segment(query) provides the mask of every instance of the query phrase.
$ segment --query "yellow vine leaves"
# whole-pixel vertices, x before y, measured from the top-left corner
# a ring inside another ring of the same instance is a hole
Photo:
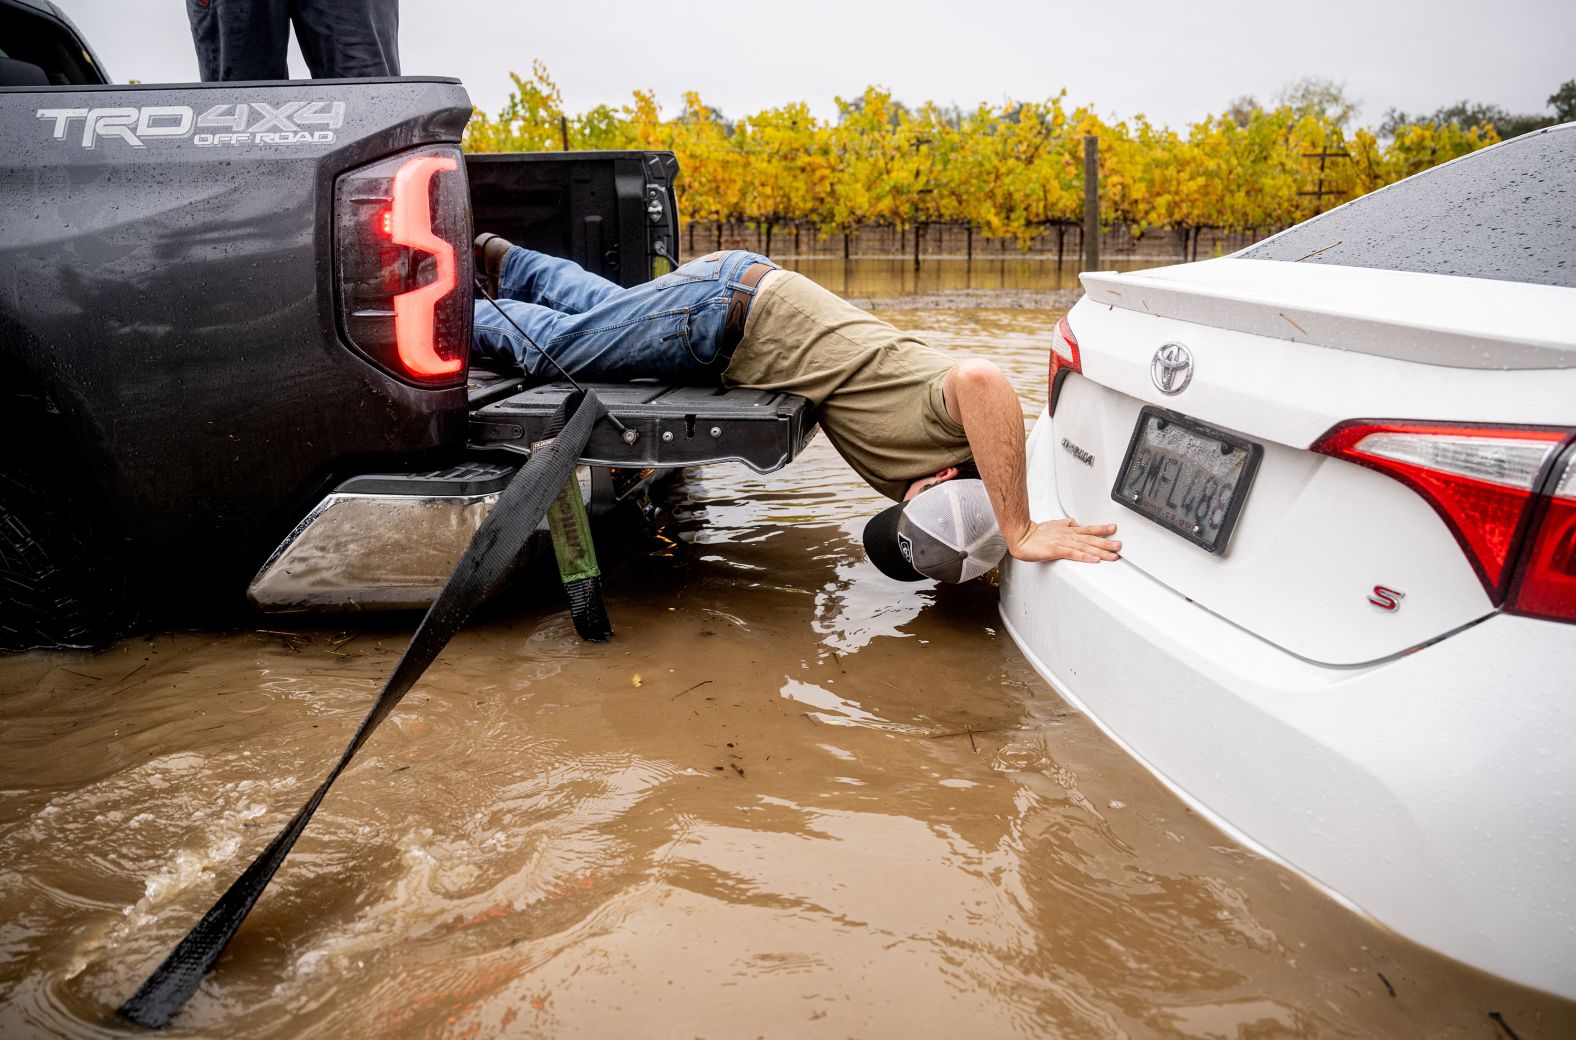
[[[576,115],[566,112],[561,91],[541,62],[532,62],[530,76],[512,75],[515,90],[496,117],[474,111],[464,146],[475,153],[575,149],[669,149],[679,159],[681,209],[690,221],[744,223],[763,230],[769,252],[772,230],[791,226],[831,234],[876,225],[911,228],[935,224],[964,225],[992,238],[1016,239],[1023,247],[1048,228],[1082,221],[1084,136],[1100,138],[1102,222],[1142,229],[1245,231],[1278,228],[1498,140],[1492,126],[1403,125],[1386,141],[1367,128],[1346,131],[1341,120],[1287,107],[1209,116],[1178,131],[1137,116],[1128,121],[1106,122],[1088,105],[1069,109],[1064,93],[1037,101],[1005,101],[964,110],[927,103],[911,110],[874,85],[855,97],[838,99],[835,120],[818,119],[805,102],[793,102],[730,121],[691,91],[676,116],[665,116],[651,91],[636,91],[624,106],[601,105]]]

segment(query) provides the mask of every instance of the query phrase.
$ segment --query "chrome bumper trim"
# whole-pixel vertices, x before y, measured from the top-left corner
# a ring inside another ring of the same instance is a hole
[[[248,598],[258,609],[268,613],[420,609],[430,606],[501,493],[501,487],[488,493],[451,495],[371,493],[354,490],[358,483],[365,487],[367,478],[358,479],[329,494],[300,521],[269,558],[249,585]],[[583,466],[578,472],[583,496],[589,498],[590,474]]]
[[[278,548],[250,584],[247,595],[257,608],[270,612],[397,609],[423,608],[431,604],[481,523],[498,499],[498,494],[450,498],[332,493],[305,517]]]

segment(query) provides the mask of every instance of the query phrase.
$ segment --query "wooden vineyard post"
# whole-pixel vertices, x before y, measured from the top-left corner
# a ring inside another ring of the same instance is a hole
[[[1351,153],[1345,152],[1331,152],[1326,144],[1319,152],[1302,153],[1305,158],[1319,158],[1319,169],[1317,186],[1314,191],[1298,191],[1299,196],[1312,196],[1315,201],[1314,216],[1323,213],[1324,197],[1343,194],[1339,191],[1325,189],[1326,161],[1333,158],[1352,159]]]
[[[1084,259],[1083,270],[1096,271],[1100,269],[1099,243],[1100,215],[1099,192],[1099,161],[1098,138],[1092,134],[1084,137],[1084,222],[1083,235]]]

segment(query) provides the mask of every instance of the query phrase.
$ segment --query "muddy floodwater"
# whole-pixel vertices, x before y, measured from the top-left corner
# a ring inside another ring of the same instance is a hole
[[[1348,912],[1291,873],[1237,847],[1163,789],[1034,674],[998,625],[995,586],[896,585],[864,563],[856,545],[863,520],[881,506],[821,440],[775,476],[726,467],[696,474],[666,499],[662,514],[603,548],[615,638],[602,646],[578,641],[551,578],[509,597],[461,632],[342,778],[171,1036],[250,1037],[1520,1037],[1576,1037],[1576,1006],[1492,979],[1427,952]],[[0,1037],[122,1035],[112,1013],[293,812],[330,767],[404,646],[413,618],[329,618],[222,633],[159,632],[94,653],[34,653],[0,659]],[[890,310],[889,317],[949,350],[986,352],[1007,367],[1035,411],[1043,403],[1048,310]]]

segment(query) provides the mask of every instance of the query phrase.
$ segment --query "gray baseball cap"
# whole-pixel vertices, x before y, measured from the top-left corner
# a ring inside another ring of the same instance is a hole
[[[863,538],[868,558],[887,576],[901,581],[937,580],[956,584],[973,579],[997,566],[1006,553],[1006,544],[998,528],[984,483],[977,479],[954,479],[932,486],[908,502],[896,504],[873,517],[865,527]]]

